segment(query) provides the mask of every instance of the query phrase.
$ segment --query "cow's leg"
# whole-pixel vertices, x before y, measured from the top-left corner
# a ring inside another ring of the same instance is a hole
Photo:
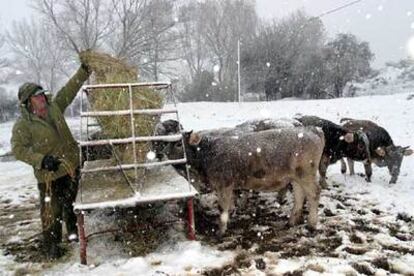
[[[345,174],[347,169],[346,164],[343,158],[340,160],[341,164],[341,173],[344,174]]]
[[[348,168],[349,166],[350,175],[354,175],[355,174],[354,167],[354,161],[352,159],[348,158],[347,157]]]
[[[367,162],[364,162],[364,167],[366,176],[366,180],[367,182],[371,182],[372,170],[371,163],[369,161],[365,161]]]
[[[317,184],[316,177],[312,179],[307,179],[303,181],[302,187],[305,193],[306,198],[308,206],[309,215],[308,216],[308,227],[313,230],[317,229],[316,228],[317,223],[318,219],[318,210],[320,195],[320,191],[321,189],[319,185]]]
[[[300,221],[302,217],[303,207],[304,203],[305,195],[304,191],[300,184],[295,181],[295,182],[292,183],[293,191],[294,203],[292,211],[289,220],[289,226],[293,226],[298,224]]]
[[[220,230],[219,234],[222,235],[226,232],[229,219],[229,212],[233,205],[234,207],[233,198],[233,185],[230,185],[226,187],[221,187],[217,189],[218,204],[221,207],[220,224],[219,226]]]
[[[289,187],[289,185],[288,185],[282,189],[278,191],[277,200],[280,205],[282,205],[286,203],[286,195],[288,191]]]
[[[326,189],[328,188],[326,180],[326,174],[328,166],[329,166],[330,158],[324,154],[323,153],[321,160],[320,159],[319,170],[320,176],[319,183],[322,188]]]

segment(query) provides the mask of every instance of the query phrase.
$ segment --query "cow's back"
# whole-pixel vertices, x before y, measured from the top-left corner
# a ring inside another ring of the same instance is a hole
[[[263,179],[267,177],[273,178],[278,177],[280,181],[284,180],[289,181],[297,174],[297,170],[303,170],[304,174],[310,166],[316,174],[316,167],[320,160],[324,145],[323,133],[316,130],[311,130],[304,128],[288,128],[290,129],[269,130],[241,135],[237,138],[233,137],[219,137],[211,141],[208,159],[207,173],[212,180],[223,183],[230,183],[237,179],[236,185],[243,185],[251,179]]]
[[[382,127],[369,120],[345,120],[343,126],[346,130],[355,131],[361,130],[367,135],[369,142],[370,153],[375,155],[375,150],[379,147],[386,147],[394,144],[393,143],[392,139],[388,132]]]

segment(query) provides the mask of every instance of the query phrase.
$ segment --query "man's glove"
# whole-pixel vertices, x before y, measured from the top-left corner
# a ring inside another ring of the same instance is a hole
[[[56,157],[49,155],[45,155],[42,161],[41,168],[46,170],[56,172],[59,168],[60,163],[61,165],[61,161]]]
[[[85,50],[79,53],[79,58],[81,65],[81,66],[86,72],[91,73],[92,70],[88,62],[89,60],[89,55],[91,55],[92,51],[88,49],[89,50]]]

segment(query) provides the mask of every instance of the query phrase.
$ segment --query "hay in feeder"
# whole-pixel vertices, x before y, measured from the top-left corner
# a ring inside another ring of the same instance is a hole
[[[138,82],[138,73],[136,69],[126,64],[122,61],[106,54],[89,51],[81,54],[81,59],[89,65],[94,72],[92,78],[93,82],[99,84],[122,83],[133,83]],[[103,111],[130,110],[130,97],[128,88],[107,88],[103,89],[95,89],[87,95],[93,111]],[[102,138],[124,138],[132,136],[130,115],[122,116],[110,116],[98,117],[98,122],[101,126],[102,130]],[[133,109],[157,109],[162,107],[163,103],[163,97],[160,92],[149,88],[132,88]],[[160,115],[134,115],[135,136],[148,136],[153,135],[154,128],[160,119]],[[116,145],[115,148],[123,164],[131,164],[134,160],[132,143],[125,145]],[[138,163],[143,163],[150,148],[149,143],[136,143],[136,155]]]

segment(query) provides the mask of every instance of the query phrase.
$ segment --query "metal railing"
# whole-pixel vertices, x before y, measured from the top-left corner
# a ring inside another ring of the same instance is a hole
[[[145,83],[104,84],[88,85],[83,86],[80,103],[81,106],[80,111],[80,139],[79,143],[80,155],[80,161],[83,162],[83,153],[82,148],[85,147],[88,153],[88,147],[92,146],[109,145],[113,147],[114,144],[132,144],[132,147],[134,159],[133,164],[119,164],[116,166],[103,166],[91,169],[81,169],[81,173],[92,173],[108,171],[125,170],[134,170],[136,182],[138,178],[138,174],[137,170],[140,168],[146,168],[187,163],[186,155],[181,126],[180,127],[180,134],[147,136],[137,136],[134,122],[135,120],[135,115],[152,115],[175,114],[178,122],[180,122],[179,119],[176,99],[170,82],[147,82]],[[88,118],[95,117],[98,121],[99,126],[99,118],[106,116],[130,116],[131,132],[131,137],[109,139],[89,140],[89,127],[97,125],[96,122],[90,123]],[[176,142],[182,139],[182,145],[184,154],[183,158],[165,161],[156,161],[148,163],[139,163],[136,154],[136,144],[142,142]],[[99,93],[99,91],[106,89],[123,89],[124,92],[129,94],[129,110],[89,111],[90,106],[86,105],[87,110],[83,111],[84,99],[84,94],[95,93]],[[175,108],[161,109],[134,109],[133,95],[134,91],[131,88],[144,87],[158,90],[166,88],[171,97]],[[86,140],[83,139],[82,119],[86,118]],[[191,187],[188,166],[186,166],[187,178],[189,182],[189,189],[191,192]],[[142,189],[142,183],[139,188]]]

